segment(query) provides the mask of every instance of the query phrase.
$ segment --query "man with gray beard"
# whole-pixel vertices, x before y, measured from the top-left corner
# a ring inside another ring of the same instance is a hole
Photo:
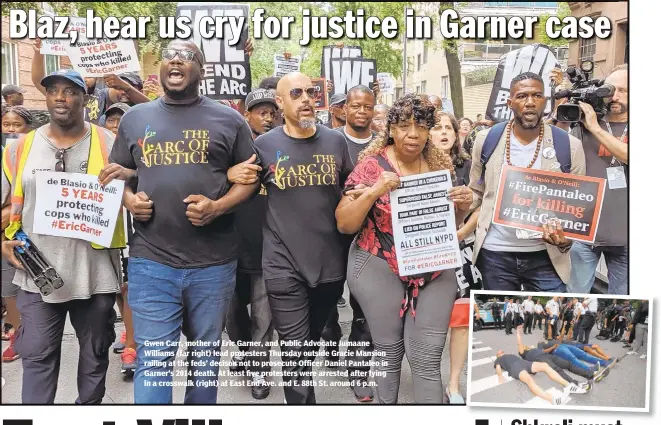
[[[316,124],[314,102],[316,88],[305,74],[290,73],[278,82],[276,100],[284,115],[285,124],[256,138],[255,145],[262,167],[260,177],[267,193],[266,225],[263,234],[263,251],[262,268],[275,328],[278,332],[282,348],[284,392],[287,404],[312,404],[316,403],[311,374],[311,363],[316,356],[316,345],[332,308],[343,292],[350,239],[337,231],[335,210],[342,196],[342,188],[353,167],[347,146],[341,133]]]

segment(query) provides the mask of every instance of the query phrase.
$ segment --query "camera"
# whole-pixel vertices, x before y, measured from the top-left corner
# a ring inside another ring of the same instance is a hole
[[[569,98],[568,103],[559,105],[557,109],[556,120],[564,122],[570,122],[574,123],[582,120],[583,115],[578,103],[580,101],[591,105],[596,113],[598,120],[602,119],[608,112],[608,106],[604,99],[614,96],[615,88],[610,84],[604,83],[604,80],[589,78],[594,66],[591,61],[582,61],[580,68],[568,67],[566,72],[573,85],[571,89],[567,90],[561,90],[554,95],[554,99]]]

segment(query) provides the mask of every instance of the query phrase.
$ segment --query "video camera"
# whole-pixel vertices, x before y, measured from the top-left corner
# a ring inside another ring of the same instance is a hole
[[[592,106],[596,113],[598,120],[602,119],[608,112],[608,106],[603,99],[613,96],[615,89],[611,84],[604,83],[604,80],[596,79],[589,79],[591,73],[593,69],[594,65],[591,61],[582,61],[580,69],[573,67],[568,67],[566,71],[570,80],[573,84],[572,88],[568,90],[561,90],[554,95],[554,99],[568,98],[569,102],[558,106],[556,120],[564,122],[580,122],[583,118],[583,114],[578,104],[579,100]]]

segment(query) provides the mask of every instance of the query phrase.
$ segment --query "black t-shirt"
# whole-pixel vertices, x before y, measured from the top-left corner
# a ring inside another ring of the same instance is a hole
[[[262,274],[263,227],[265,223],[266,207],[266,192],[264,187],[262,186],[258,195],[254,196],[251,200],[238,206],[236,210],[235,220],[235,224],[238,235],[238,270],[245,273],[252,274]]]
[[[236,258],[237,240],[234,224],[234,214],[224,214],[202,228],[194,226],[186,216],[187,204],[183,202],[189,195],[200,194],[212,200],[218,200],[229,191],[230,185],[226,177],[229,167],[246,160],[255,153],[250,128],[240,114],[232,109],[205,97],[201,97],[191,105],[168,105],[163,98],[134,106],[122,118],[111,156],[113,162],[138,171],[137,192],[145,192],[153,202],[153,213],[149,222],[134,221],[135,235],[130,250],[130,256],[144,258],[177,268],[193,268],[224,264]]]
[[[300,279],[311,286],[345,278],[348,250],[351,240],[338,232],[335,216],[335,210],[340,201],[345,180],[353,169],[347,146],[342,135],[321,125],[317,125],[315,134],[311,138],[299,139],[289,137],[284,131],[284,126],[274,129],[256,139],[255,146],[259,154],[263,169],[261,178],[267,192],[267,209],[262,262],[264,278],[269,279],[291,277]]]
[[[628,246],[628,188],[611,189],[606,181],[606,188],[594,246]],[[586,162],[586,176],[607,179],[607,170],[615,161],[615,166],[622,165],[626,176],[627,186],[629,183],[628,166],[620,164],[604,146],[588,131],[577,126],[570,133],[582,141]],[[610,123],[613,136],[620,139],[628,123]],[[601,128],[607,129],[605,122],[599,121]],[[624,137],[624,142],[628,143],[628,136]]]
[[[334,130],[341,132],[340,133],[344,136],[349,152],[352,162],[354,166],[358,163],[358,156],[361,151],[365,149],[374,138],[376,134],[375,132],[371,132],[371,136],[368,142],[361,144],[355,142],[349,138],[344,129],[344,126],[338,128]]]
[[[92,123],[100,125],[99,123],[105,112],[108,106],[110,106],[110,97],[108,88],[95,88],[93,94],[87,95],[85,97],[84,120]]]
[[[546,355],[546,353],[542,350],[544,349],[537,348],[535,349],[531,349],[524,351],[524,352],[521,356],[524,360],[532,362],[538,361]]]
[[[459,167],[455,165],[456,180],[454,186],[468,186],[470,181],[470,172],[472,164],[472,160],[464,160],[463,165]]]
[[[518,378],[518,371],[524,370],[528,367],[527,361],[520,358],[515,355],[511,354],[504,354],[496,359],[494,363],[494,368],[499,365],[503,370],[508,372],[513,378]],[[516,374],[512,372],[517,371]]]

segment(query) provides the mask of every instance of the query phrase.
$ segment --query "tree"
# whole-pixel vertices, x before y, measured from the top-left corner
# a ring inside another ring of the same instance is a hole
[[[538,28],[539,31],[538,36],[538,40],[542,43],[550,47],[567,47],[569,40],[561,37],[552,40],[547,34],[545,29],[548,19],[552,16],[557,16],[562,21],[566,17],[572,14],[567,2],[558,2],[557,15],[546,14],[540,15],[539,20],[540,22]]]
[[[448,77],[450,85],[452,104],[453,102],[454,115],[461,118],[464,114],[463,109],[463,93],[461,73],[461,64],[458,55],[458,48],[456,39],[445,39],[443,42],[448,70]],[[453,2],[441,2],[439,8],[439,17],[444,10],[455,8]],[[454,22],[459,23],[459,19],[453,20],[451,21]]]

